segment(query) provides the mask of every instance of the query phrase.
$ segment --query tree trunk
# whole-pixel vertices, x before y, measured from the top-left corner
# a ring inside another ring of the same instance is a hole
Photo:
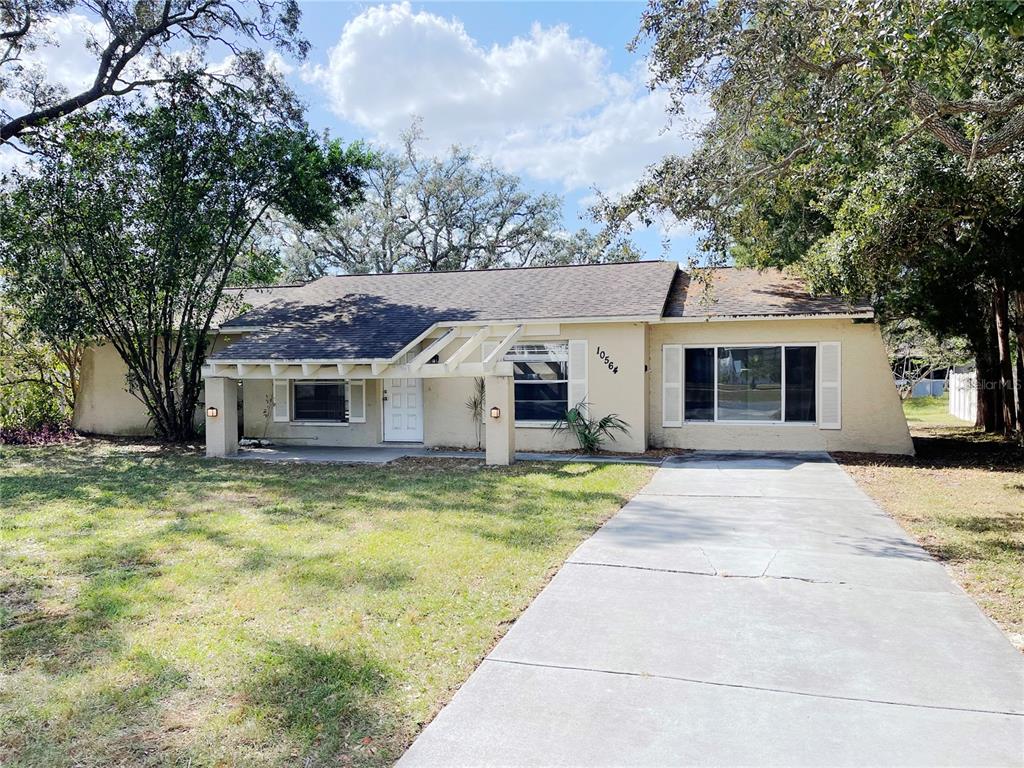
[[[1024,402],[1020,399],[1024,391],[1024,290],[1019,290],[1014,293],[1016,308],[1015,334],[1017,345],[1016,374],[1016,391],[1017,420],[1016,424],[1018,433],[1024,436]]]
[[[1012,352],[1011,352],[1008,292],[1005,286],[997,285],[994,290],[993,305],[998,356],[999,386],[999,406],[1001,414],[1001,430],[1007,434],[1012,434],[1017,422],[1014,393]]]
[[[987,301],[977,327],[970,340],[975,356],[977,375],[977,397],[976,426],[987,432],[1002,432],[1002,413],[999,382],[999,353],[995,330],[992,301]]]

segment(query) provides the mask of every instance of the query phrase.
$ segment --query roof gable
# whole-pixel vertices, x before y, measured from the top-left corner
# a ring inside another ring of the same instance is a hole
[[[673,262],[635,262],[616,264],[455,272],[328,276],[293,290],[224,324],[229,327],[259,329],[217,354],[212,359],[388,359],[417,337],[439,322],[625,318],[654,319],[660,317],[677,265]]]

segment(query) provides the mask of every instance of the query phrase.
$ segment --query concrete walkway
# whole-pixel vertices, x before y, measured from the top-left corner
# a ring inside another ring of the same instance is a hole
[[[1024,766],[1024,658],[936,564],[826,456],[699,454],[665,463],[648,486],[578,550],[400,761],[400,766],[567,765]]]
[[[235,460],[253,460],[271,462],[363,464],[386,464],[401,458],[417,457],[473,459],[483,461],[485,457],[484,451],[449,451],[426,448],[418,444],[388,444],[376,446],[360,447],[282,446],[262,446],[248,445],[240,447],[238,453],[224,458]],[[658,465],[664,461],[660,458],[649,456],[590,455],[566,453],[516,452],[516,459],[522,461],[547,461],[566,462],[581,461],[593,463],[626,463]]]

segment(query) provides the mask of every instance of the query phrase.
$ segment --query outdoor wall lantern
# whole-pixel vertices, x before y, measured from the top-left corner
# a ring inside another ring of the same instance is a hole
[[[206,415],[210,418],[216,418],[218,414],[218,409],[212,406],[207,408]]]
[[[499,407],[495,406],[490,409],[490,417],[495,420],[499,419],[501,415],[501,411]]]

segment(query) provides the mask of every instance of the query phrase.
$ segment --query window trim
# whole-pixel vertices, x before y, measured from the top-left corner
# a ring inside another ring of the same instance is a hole
[[[572,373],[570,369],[570,359],[571,355],[569,346],[571,339],[547,339],[539,341],[523,342],[512,345],[502,357],[502,361],[517,362],[513,360],[509,361],[508,357],[516,347],[531,345],[565,345],[565,362],[566,378],[555,380],[537,380],[536,383],[564,383],[567,389],[566,408],[570,408],[569,401],[569,389],[572,378]],[[518,428],[538,428],[551,429],[559,420],[519,419],[517,409],[514,426]],[[513,403],[515,402],[514,389],[517,382],[513,373]],[[530,381],[522,381],[521,383],[529,385]]]
[[[346,414],[350,414],[349,390],[348,379],[291,379],[289,383],[289,423],[301,426],[334,427],[348,427],[352,424],[350,416],[343,420],[332,420],[296,419],[295,414],[297,400],[295,396],[295,384],[302,384],[333,385],[341,384],[344,393]]]
[[[681,388],[681,424],[707,425],[720,424],[740,426],[809,427],[818,428],[820,417],[820,385],[818,379],[818,368],[820,356],[820,342],[731,342],[727,343],[702,343],[682,344],[683,352],[683,380]],[[778,420],[748,420],[720,419],[718,405],[718,349],[723,348],[770,348],[775,347],[781,349],[781,394],[780,405],[782,418]],[[815,421],[787,421],[785,417],[786,409],[786,378],[785,347],[815,347],[815,379],[814,383],[815,413]],[[714,349],[713,384],[713,420],[687,420],[685,394],[685,357],[687,349],[709,349]]]

